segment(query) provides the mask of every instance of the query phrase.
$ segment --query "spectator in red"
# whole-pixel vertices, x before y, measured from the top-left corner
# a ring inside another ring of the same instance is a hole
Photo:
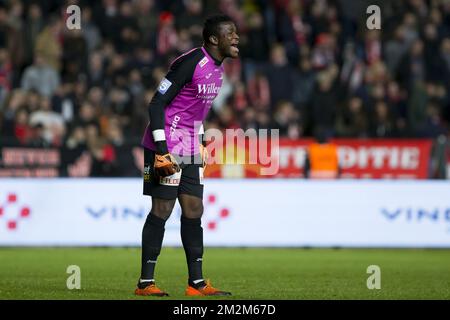
[[[158,54],[162,56],[166,54],[175,48],[177,43],[177,34],[175,28],[173,15],[169,12],[161,12],[159,19],[159,23],[157,43],[157,50]]]
[[[110,176],[114,176],[115,170],[114,162],[116,158],[116,154],[114,149],[110,143],[106,139],[100,135],[100,131],[98,125],[93,123],[88,125],[85,130],[86,132],[86,139],[88,147],[92,160],[91,176],[95,177]]]
[[[382,50],[382,46],[380,36],[380,32],[377,30],[371,30],[366,33],[365,42],[365,54],[366,60],[369,65],[379,62],[381,60]]]
[[[322,70],[335,63],[335,59],[336,39],[331,34],[325,33],[321,33],[323,34],[319,34],[316,40],[314,48],[312,52],[312,63],[314,68],[318,70]]]
[[[32,134],[32,129],[29,125],[28,121],[29,117],[29,115],[25,108],[21,108],[23,109],[19,109],[16,113],[15,120],[15,127],[14,129],[15,137],[20,144],[23,145],[27,145]]]

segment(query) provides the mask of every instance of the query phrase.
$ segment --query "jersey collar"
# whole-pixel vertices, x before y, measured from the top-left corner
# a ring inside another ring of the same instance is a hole
[[[210,58],[214,61],[215,65],[219,66],[221,65],[223,61],[221,61],[213,57],[210,53],[206,47],[206,46],[201,47],[203,48],[205,52],[208,56]]]

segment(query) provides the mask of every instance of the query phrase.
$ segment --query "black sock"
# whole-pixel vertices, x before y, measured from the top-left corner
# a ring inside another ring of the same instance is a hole
[[[150,211],[150,214],[148,215],[142,231],[142,248],[141,271],[141,280],[149,280],[154,279],[154,271],[156,263],[157,258],[160,253],[164,235],[165,227],[165,220],[158,217],[154,215]],[[147,285],[149,284],[144,282],[143,285]]]
[[[201,218],[193,219],[189,219],[182,216],[181,219],[181,236],[183,245],[185,252],[188,267],[189,275],[189,285],[196,287],[204,286],[205,285],[203,281],[196,284],[192,281],[203,279],[202,270],[203,242],[203,230],[201,226]]]

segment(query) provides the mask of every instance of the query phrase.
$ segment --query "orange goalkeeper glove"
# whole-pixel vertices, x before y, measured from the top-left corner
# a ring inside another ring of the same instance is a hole
[[[167,153],[163,155],[156,154],[155,157],[154,166],[154,170],[157,176],[164,177],[172,175],[175,173],[180,171],[180,168],[176,160],[170,153]]]

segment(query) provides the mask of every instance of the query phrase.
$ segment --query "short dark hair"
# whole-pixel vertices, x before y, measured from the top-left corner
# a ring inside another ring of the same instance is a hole
[[[203,38],[206,43],[210,42],[209,41],[209,37],[212,36],[219,36],[219,27],[221,23],[227,23],[229,22],[234,23],[234,22],[229,16],[221,14],[217,14],[219,15],[215,15],[208,17],[205,21],[203,31]]]

